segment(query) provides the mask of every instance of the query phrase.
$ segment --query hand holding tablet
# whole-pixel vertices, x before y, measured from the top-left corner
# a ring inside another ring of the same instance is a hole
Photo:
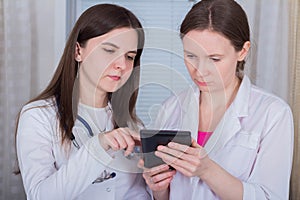
[[[167,145],[170,141],[190,146],[191,144],[191,134],[189,131],[169,130],[141,130],[140,133],[144,163],[145,168],[151,168],[159,165],[164,164],[164,163],[161,158],[158,157],[153,153],[157,150],[157,146],[162,145]]]

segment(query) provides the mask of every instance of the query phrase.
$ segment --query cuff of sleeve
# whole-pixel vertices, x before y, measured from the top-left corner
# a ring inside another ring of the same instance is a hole
[[[242,181],[243,187],[243,200],[251,200],[255,199],[255,187],[251,184],[243,182]]]
[[[94,136],[86,143],[85,143],[84,147],[86,148],[90,155],[102,165],[108,166],[106,165],[108,165],[112,162],[113,158],[103,149],[99,142],[98,136]]]

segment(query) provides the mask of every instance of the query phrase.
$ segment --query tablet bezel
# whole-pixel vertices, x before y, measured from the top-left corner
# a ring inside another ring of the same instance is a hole
[[[159,145],[166,145],[171,141],[189,146],[191,145],[191,132],[189,131],[175,130],[162,130],[146,129],[142,129],[144,130],[140,130],[140,133],[142,148],[144,162],[144,166],[147,168],[151,168],[159,165],[164,164],[164,163],[161,158],[157,157],[154,153]]]

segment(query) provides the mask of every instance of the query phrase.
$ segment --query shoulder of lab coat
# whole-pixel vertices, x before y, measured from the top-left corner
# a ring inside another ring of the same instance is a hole
[[[241,112],[241,116],[244,116],[245,122],[241,123],[244,130],[251,128],[258,136],[258,150],[256,162],[253,166],[252,172],[249,178],[243,182],[244,194],[244,200],[257,199],[289,199],[289,185],[292,167],[294,136],[294,129],[292,112],[288,104],[280,98],[257,87],[251,84],[247,77],[246,80],[251,87],[248,97],[247,108],[243,108],[243,100],[241,97],[239,105],[235,104],[236,107],[240,107]],[[250,118],[253,114],[256,118]],[[251,144],[252,141],[247,141]],[[252,120],[245,120],[248,118]]]
[[[59,139],[58,141],[59,134],[56,110],[56,107],[51,100],[44,100],[34,102],[25,106],[22,110],[17,131],[17,150],[18,160],[24,186],[28,199],[73,199],[85,190],[97,177],[102,170],[110,163],[112,159],[104,150],[100,145],[97,137],[93,137],[85,144],[85,148],[81,148],[64,164],[57,170],[56,163],[56,159],[53,154],[54,151],[62,151]]]

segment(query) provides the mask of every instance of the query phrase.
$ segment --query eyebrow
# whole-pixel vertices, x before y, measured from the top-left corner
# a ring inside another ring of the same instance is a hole
[[[103,44],[102,42],[102,45],[106,45],[111,46],[115,48],[120,49],[120,47],[112,43],[108,42],[104,42]],[[128,51],[128,53],[132,53],[137,54],[137,51],[133,51],[135,50],[131,51]]]
[[[102,45],[106,45],[111,46],[118,49],[120,48],[116,45],[112,43],[108,42],[104,42],[103,44],[102,42]]]
[[[190,54],[195,54],[186,50],[184,50],[184,52]]]
[[[224,55],[220,54],[212,54],[207,56],[212,57],[218,56],[216,57],[222,57]]]
[[[213,57],[218,56],[216,57],[221,57],[224,55],[220,54],[211,54],[206,56],[211,57]],[[195,55],[195,54],[186,50],[183,51],[188,54],[192,54]]]

